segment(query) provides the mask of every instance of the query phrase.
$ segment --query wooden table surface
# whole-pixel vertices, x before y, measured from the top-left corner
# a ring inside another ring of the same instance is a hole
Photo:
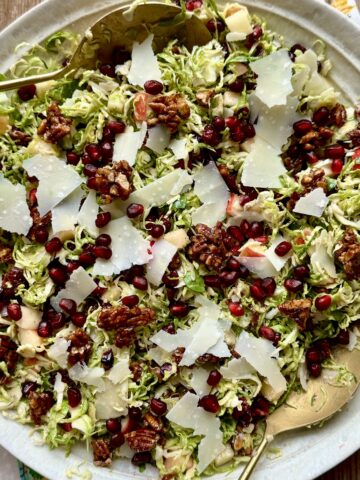
[[[338,466],[324,475],[318,478],[317,480],[360,480],[360,450],[358,452]],[[9,23],[36,4],[40,3],[40,0],[0,0],[0,30],[4,28]]]

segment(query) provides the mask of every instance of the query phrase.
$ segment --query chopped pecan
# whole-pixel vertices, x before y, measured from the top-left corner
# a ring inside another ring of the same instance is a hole
[[[135,329],[134,327],[124,327],[126,328],[121,328],[117,333],[115,339],[115,344],[118,348],[129,347],[133,342],[136,336]]]
[[[352,143],[353,147],[360,147],[360,124],[358,127],[347,134],[348,137]]]
[[[138,452],[150,451],[155,447],[160,437],[155,431],[148,429],[143,428],[136,430],[126,434],[124,434],[130,448],[135,451]]]
[[[183,357],[185,350],[185,348],[183,347],[177,347],[172,354],[172,360],[177,364],[179,364],[181,361]]]
[[[132,328],[144,326],[154,321],[155,317],[155,311],[150,308],[132,307],[132,308],[122,305],[121,306],[107,307],[102,310],[97,323],[99,327],[105,330],[116,330],[120,328]]]
[[[327,189],[327,183],[325,177],[325,171],[322,169],[312,169],[310,172],[302,177],[301,183],[305,190],[304,194],[309,192],[317,188],[322,188],[326,193]]]
[[[68,360],[71,365],[74,365],[78,362],[82,362],[87,363],[90,357],[92,349],[92,341],[88,334],[82,329],[78,328],[71,333],[67,338],[71,342],[68,348],[69,355],[68,356]]]
[[[346,110],[344,106],[338,103],[337,103],[330,113],[330,122],[332,125],[336,125],[337,127],[341,127],[346,123],[347,119],[347,114]]]
[[[146,427],[148,427],[156,432],[160,432],[163,428],[163,424],[160,418],[156,417],[149,412],[147,412],[144,416],[144,423]]]
[[[133,378],[133,379],[136,383],[140,378],[142,373],[142,368],[140,363],[138,362],[132,362],[129,367],[131,372],[132,372]]]
[[[171,133],[175,133],[178,129],[179,125],[181,121],[190,117],[190,108],[183,95],[179,93],[174,94],[166,95],[162,95],[162,94],[154,96],[149,105],[155,115],[154,117],[148,120],[148,126],[156,125],[160,123],[165,125]]]
[[[302,158],[298,157],[294,158],[286,155],[283,156],[283,161],[285,166],[288,171],[292,171],[293,173],[297,173],[303,169],[303,165],[304,163]]]
[[[11,264],[9,263],[14,263],[13,256],[12,257],[13,250],[11,247],[4,245],[0,243],[0,263]]]
[[[32,139],[32,137],[24,132],[14,127],[13,126],[11,130],[9,133],[10,138],[13,140],[16,145],[21,146],[28,146]]]
[[[207,353],[202,355],[195,361],[201,365],[209,363],[211,364],[215,364],[219,362],[220,358],[214,355]]]
[[[106,203],[110,203],[116,199],[127,200],[133,189],[133,187],[130,181],[132,172],[132,170],[127,161],[123,160],[111,165],[99,168],[98,169],[94,178],[94,187],[101,195],[102,200]]]
[[[17,288],[21,285],[25,283],[25,279],[23,274],[23,270],[16,267],[13,267],[5,273],[2,278],[1,289],[1,297],[8,298],[13,297],[16,293]]]
[[[5,362],[9,373],[11,374],[14,373],[19,357],[18,353],[16,352],[17,348],[17,344],[15,342],[5,335],[0,335],[0,361]]]
[[[94,464],[97,466],[110,466],[112,462],[112,453],[110,447],[110,441],[103,439],[96,439],[91,441],[93,452]]]
[[[209,107],[211,98],[214,96],[215,92],[212,90],[204,90],[206,91],[201,91],[197,93],[196,92],[196,97],[197,103],[201,106],[205,107]]]
[[[64,137],[70,133],[71,129],[72,120],[65,118],[62,114],[58,104],[55,102],[49,106],[47,110],[47,114],[46,118],[42,121],[38,129],[38,134],[43,137],[45,141],[55,144],[57,143]]]
[[[42,418],[50,409],[53,405],[54,401],[52,393],[46,392],[38,393],[32,390],[29,395],[29,402],[30,416],[32,420],[36,425],[40,425]]]
[[[30,209],[30,214],[32,218],[33,223],[32,226],[29,231],[28,236],[30,240],[35,240],[35,234],[37,230],[50,228],[52,217],[51,212],[49,212],[42,217],[41,217],[37,207],[33,207],[31,208]]]
[[[294,320],[298,325],[301,330],[306,330],[308,321],[310,316],[312,301],[311,299],[295,299],[293,300],[289,300],[278,306],[279,311],[290,318]]]
[[[360,280],[360,243],[357,238],[353,230],[347,229],[341,241],[341,245],[339,249],[335,251],[335,255],[338,261],[343,265],[346,276],[350,279]]]

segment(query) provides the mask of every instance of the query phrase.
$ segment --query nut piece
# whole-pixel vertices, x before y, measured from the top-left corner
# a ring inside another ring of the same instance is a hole
[[[24,132],[23,132],[15,127],[12,127],[12,129],[9,133],[10,138],[13,140],[16,145],[26,147],[31,142],[32,138],[32,137]]]
[[[351,140],[353,147],[360,147],[360,123],[358,127],[359,128],[357,128],[353,130],[347,134],[348,138]]]
[[[163,426],[162,421],[157,417],[156,417],[149,412],[145,414],[144,419],[144,425],[148,427],[156,432],[160,432],[162,430]]]
[[[297,323],[302,331],[306,330],[308,320],[310,316],[312,301],[311,299],[297,299],[293,300],[289,300],[278,306],[280,312],[292,319]]]
[[[121,161],[111,165],[99,168],[96,173],[95,177],[95,189],[101,193],[102,200],[106,203],[110,203],[114,200],[118,198],[125,201],[129,196],[133,189],[130,181],[132,170],[127,161]]]
[[[115,330],[121,328],[133,328],[147,325],[155,319],[155,312],[150,308],[135,307],[131,308],[121,305],[122,306],[106,307],[101,312],[98,321],[98,326],[106,330]]]
[[[124,435],[128,443],[129,447],[133,450],[137,452],[143,452],[152,450],[156,445],[160,437],[155,431],[143,428],[128,433]]]
[[[32,420],[36,425],[40,425],[42,418],[50,409],[54,403],[53,395],[49,392],[38,393],[33,391],[31,391],[29,395],[29,402],[30,416]]]
[[[100,439],[95,439],[97,440],[92,440],[91,444],[93,449],[93,453],[94,463],[97,466],[101,466],[106,467],[111,465],[112,461],[112,453],[110,449],[110,443],[108,440]]]
[[[337,103],[330,113],[330,123],[336,125],[337,127],[341,127],[346,123],[347,119],[347,114],[346,110],[344,106],[338,103]]]
[[[9,247],[0,243],[0,263],[6,263],[4,264],[14,263],[13,257],[12,254],[13,250]]]
[[[325,171],[322,169],[312,169],[308,174],[304,175],[301,181],[301,183],[305,190],[304,194],[309,192],[317,188],[322,188],[326,194],[327,190],[327,183],[325,177]]]
[[[33,207],[31,208],[30,209],[30,214],[32,218],[33,223],[32,226],[29,231],[28,235],[27,235],[29,239],[34,241],[36,232],[37,231],[41,229],[46,229],[50,226],[52,218],[52,216],[51,212],[49,212],[42,217],[40,215],[37,207]]]
[[[360,244],[353,230],[347,229],[341,241],[341,247],[335,253],[337,260],[343,265],[346,276],[351,280],[360,280]]]
[[[72,121],[68,119],[63,116],[59,107],[57,103],[55,102],[48,107],[47,113],[47,117],[41,123],[38,129],[38,134],[42,136],[46,142],[56,144],[64,137],[70,133]]]
[[[214,96],[215,92],[212,90],[207,90],[203,91],[196,93],[196,97],[197,103],[201,106],[205,107],[209,107],[211,98]]]
[[[18,359],[19,361],[19,356],[16,351],[18,346],[15,342],[5,335],[0,335],[0,361],[5,363],[9,374],[13,374],[15,370]],[[0,384],[5,383],[10,378],[1,371],[0,378]]]
[[[171,133],[175,133],[178,129],[179,125],[181,121],[190,117],[190,109],[183,95],[179,93],[168,95],[162,95],[162,94],[154,96],[149,106],[156,115],[148,120],[148,125],[151,126],[156,125],[160,123],[165,125]]]
[[[16,267],[13,267],[4,274],[2,278],[1,289],[1,293],[3,297],[13,297],[15,294],[17,289],[20,285],[25,284],[25,279],[23,274],[23,270]]]
[[[90,357],[92,348],[92,341],[88,334],[82,329],[78,328],[71,333],[67,338],[71,342],[68,349],[69,354],[68,359],[70,365],[74,365],[78,362],[83,362],[87,363]]]

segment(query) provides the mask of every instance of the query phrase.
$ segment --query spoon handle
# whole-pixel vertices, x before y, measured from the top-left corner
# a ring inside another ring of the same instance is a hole
[[[239,480],[248,480],[250,477],[254,469],[264,450],[268,444],[269,443],[268,438],[268,437],[265,433],[261,443],[258,448],[255,454],[248,463],[239,478]]]
[[[67,66],[58,70],[46,73],[22,78],[3,81],[0,82],[0,92],[14,90],[27,85],[35,84],[58,78],[64,75],[67,71]]]

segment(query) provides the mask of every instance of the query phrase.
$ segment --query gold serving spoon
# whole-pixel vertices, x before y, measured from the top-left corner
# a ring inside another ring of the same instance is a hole
[[[0,91],[12,90],[25,86],[59,78],[70,72],[74,73],[80,68],[95,69],[100,58],[103,63],[110,61],[113,48],[119,46],[130,53],[134,42],[142,42],[150,33],[154,34],[153,47],[156,52],[161,51],[171,39],[178,38],[180,42],[190,49],[196,45],[203,45],[209,42],[212,38],[206,26],[195,16],[186,16],[179,7],[155,1],[150,1],[145,4],[138,5],[132,12],[129,8],[130,3],[107,14],[87,30],[73,55],[66,66],[58,70],[48,73],[0,82]]]
[[[293,392],[282,406],[269,416],[266,423],[266,429],[264,437],[255,454],[245,468],[238,480],[248,480],[252,473],[262,453],[275,436],[281,433],[300,428],[308,427],[328,419],[343,408],[353,397],[359,385],[360,377],[360,351],[356,350],[350,351],[346,349],[339,349],[336,353],[336,361],[340,364],[344,365],[354,376],[354,382],[348,387],[337,387],[327,384],[321,377],[317,379],[311,379],[308,383],[308,390],[299,393]]]

